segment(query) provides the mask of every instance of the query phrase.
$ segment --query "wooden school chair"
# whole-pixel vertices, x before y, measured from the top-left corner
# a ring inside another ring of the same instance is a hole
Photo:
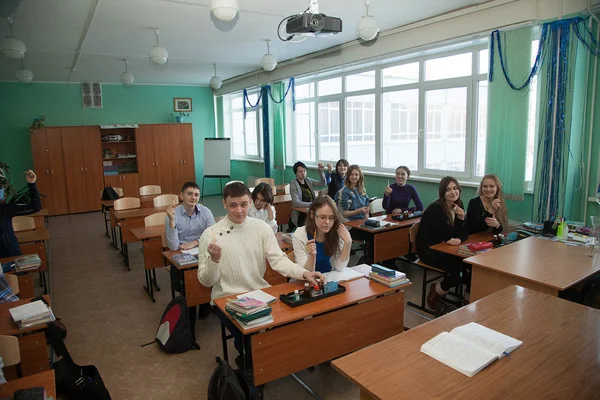
[[[161,194],[161,187],[157,185],[147,185],[139,188],[139,192],[140,196],[150,195],[157,194]]]
[[[163,194],[165,195],[160,195],[156,197],[153,199],[153,203],[154,207],[169,206],[173,205],[174,206],[178,205],[179,203],[179,196],[174,194]]]
[[[155,286],[157,291],[161,290],[156,281],[156,268],[160,268],[166,265],[162,252],[167,248],[166,235],[164,232],[160,237],[160,241],[156,240],[157,239],[144,240],[142,244],[144,253],[144,265],[146,284],[144,289],[153,302],[156,302],[153,295],[154,288]],[[144,227],[157,226],[165,226],[165,221],[167,216],[166,212],[158,212],[150,215],[144,218]]]
[[[12,218],[13,231],[17,232],[24,231],[30,231],[35,230],[35,220],[33,217],[25,216],[16,216]]]
[[[4,367],[16,366],[18,378],[22,377],[22,372],[20,366],[21,361],[19,341],[18,337],[9,335],[0,335],[0,357],[3,361]]]
[[[255,180],[254,185],[255,187],[261,183],[265,183],[273,187],[275,187],[275,182],[274,178],[260,178]],[[277,194],[276,193],[274,190],[273,195]]]
[[[140,208],[141,202],[139,198],[133,197],[124,197],[114,201],[113,206],[113,210],[117,211]],[[119,230],[119,239],[121,246],[121,251],[125,259],[125,264],[129,267],[128,261],[128,257],[127,244],[123,244],[122,235]],[[115,227],[112,227],[112,234],[115,235]]]

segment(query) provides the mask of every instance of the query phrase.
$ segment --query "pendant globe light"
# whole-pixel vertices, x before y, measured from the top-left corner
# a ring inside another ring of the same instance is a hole
[[[220,77],[218,75],[217,77],[216,65],[218,64],[212,64],[214,68],[214,75],[210,80],[210,85],[212,89],[217,90],[222,86],[222,81]]]
[[[28,84],[32,82],[34,76],[31,70],[25,68],[24,63],[24,58],[21,58],[21,68],[17,70],[16,75],[16,79],[21,82],[25,84]]]
[[[274,55],[270,54],[270,45],[271,41],[270,40],[266,40],[268,52],[263,56],[261,60],[261,64],[262,68],[266,71],[270,71],[274,70],[277,65],[277,60]]]
[[[357,28],[357,33],[360,38],[365,41],[369,41],[374,39],[377,35],[379,33],[379,29],[376,21],[374,17],[369,14],[369,7],[372,0],[365,0],[366,11],[366,15],[361,18],[358,23]]]
[[[132,73],[128,72],[128,60],[126,59],[122,59],[125,63],[126,70],[120,75],[120,79],[123,84],[126,85],[133,85],[134,81],[134,76]]]
[[[226,22],[233,20],[239,11],[239,7],[238,0],[211,0],[210,8],[215,17],[220,20]]]
[[[159,65],[163,65],[167,62],[168,58],[168,54],[167,50],[163,47],[159,46],[159,36],[160,32],[159,28],[155,28],[154,31],[156,38],[156,44],[151,50],[149,56],[150,60],[155,64]]]
[[[13,22],[12,17],[6,17],[9,25],[9,37],[5,38],[0,43],[0,48],[5,55],[10,58],[15,59],[22,59],[25,55],[26,51],[26,47],[24,43],[20,40],[12,36],[12,24]]]

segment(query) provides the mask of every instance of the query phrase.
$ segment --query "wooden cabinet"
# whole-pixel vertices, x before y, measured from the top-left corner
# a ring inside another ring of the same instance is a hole
[[[105,176],[104,179],[105,185],[112,185],[110,186],[123,189],[123,197],[139,197],[139,190],[140,184],[138,174],[121,174],[119,175],[109,176]]]
[[[171,145],[169,141],[169,125],[165,124],[152,126],[152,131],[154,143],[155,157],[156,182],[161,188],[163,193],[173,193],[173,185],[171,173],[172,169],[172,165],[176,162],[171,157]]]
[[[34,169],[37,175],[37,187],[42,197],[42,206],[47,209],[49,215],[58,215],[70,213],[67,198],[67,190],[64,172],[61,128],[44,128],[35,131],[30,134],[32,153],[34,164]]]
[[[190,181],[195,181],[195,171],[192,126],[191,124],[178,124],[169,126],[169,136],[171,145],[172,175],[173,189],[177,192],[184,183]]]
[[[69,213],[76,213],[100,210],[101,206],[98,197],[103,187],[101,164],[101,152],[99,131],[97,127],[66,127],[61,129],[63,148],[63,158],[69,205]]]
[[[151,185],[157,184],[154,151],[154,143],[152,129],[152,125],[140,125],[136,133],[136,142],[138,161],[138,167],[140,186]]]

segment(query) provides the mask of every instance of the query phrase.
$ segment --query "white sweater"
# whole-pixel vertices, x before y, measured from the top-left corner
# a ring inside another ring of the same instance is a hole
[[[305,226],[296,229],[292,236],[293,249],[296,263],[304,267],[308,258],[308,253],[306,249],[306,246],[308,239]],[[349,259],[343,262],[340,258],[342,250],[344,246],[344,241],[340,237],[338,251],[334,255],[330,257],[330,263],[333,270],[341,271],[348,265]],[[308,270],[310,271],[314,271],[314,265]]]
[[[242,224],[235,224],[226,217],[204,231],[199,241],[198,268],[198,278],[201,284],[208,287],[212,286],[211,299],[232,295],[263,288],[270,286],[263,277],[266,270],[266,260],[268,260],[272,268],[283,275],[297,279],[303,279],[304,268],[290,261],[287,256],[280,248],[271,228],[263,221],[252,218],[246,218]],[[213,241],[214,237],[222,248],[221,259],[219,263],[214,263],[207,250],[208,245]]]
[[[273,206],[273,220],[268,220],[268,213],[267,209],[257,210],[253,202],[251,202],[249,208],[248,213],[248,217],[255,218],[266,222],[273,230],[276,233],[278,229],[278,225],[276,219],[276,212]],[[272,207],[271,204],[267,206]]]

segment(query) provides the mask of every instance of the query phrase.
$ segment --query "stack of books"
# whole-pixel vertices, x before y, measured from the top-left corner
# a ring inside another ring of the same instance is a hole
[[[484,249],[476,251],[472,250],[468,247],[468,244],[466,244],[459,246],[458,253],[460,255],[461,255],[469,257],[484,253],[493,249],[493,248]]]
[[[20,329],[30,328],[39,325],[54,321],[55,321],[55,317],[52,311],[45,303],[39,300],[9,309],[9,311],[13,319]]]
[[[15,259],[15,271],[20,272],[39,268],[41,265],[41,260],[37,254],[31,254],[33,255],[28,255],[21,257]]]
[[[237,321],[242,328],[248,329],[274,322],[271,314],[272,310],[270,306],[265,302],[249,297],[242,297],[237,299],[230,299],[226,305],[226,309]]]
[[[196,263],[198,260],[196,256],[191,254],[183,253],[179,254],[177,254],[172,257],[173,261],[180,266],[188,265]]]
[[[397,271],[381,266],[377,264],[373,264],[369,276],[370,279],[389,287],[396,287],[410,282],[407,278],[405,273]]]

